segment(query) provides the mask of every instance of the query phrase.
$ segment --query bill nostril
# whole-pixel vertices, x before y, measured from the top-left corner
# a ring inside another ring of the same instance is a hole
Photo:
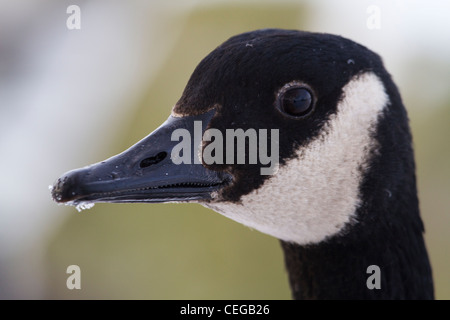
[[[167,156],[167,152],[160,152],[155,156],[150,157],[143,159],[140,163],[140,168],[145,168],[158,163],[165,159]]]

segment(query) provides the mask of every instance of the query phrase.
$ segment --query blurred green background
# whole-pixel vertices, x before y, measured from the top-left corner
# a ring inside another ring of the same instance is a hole
[[[92,209],[79,213],[72,207],[58,206],[51,201],[47,187],[63,172],[105,159],[124,150],[158,127],[168,116],[194,68],[204,56],[232,35],[250,30],[273,27],[335,33],[362,43],[380,54],[399,87],[410,116],[417,162],[420,204],[426,228],[426,240],[433,267],[437,299],[450,299],[449,209],[450,205],[450,149],[448,141],[450,134],[450,93],[449,28],[446,21],[450,8],[444,1],[342,1],[338,4],[329,1],[216,1],[173,2],[117,1],[18,1],[14,4],[0,3],[0,94],[2,167],[5,171],[0,202],[0,298],[97,299],[290,299],[290,293],[281,250],[278,240],[249,229],[199,205],[186,204],[97,204]],[[81,12],[81,30],[67,30],[65,23],[69,15],[65,11],[69,4],[79,4]],[[68,290],[66,268],[73,263],[81,267],[81,290]],[[371,30],[366,24],[371,4],[380,7],[381,29]]]

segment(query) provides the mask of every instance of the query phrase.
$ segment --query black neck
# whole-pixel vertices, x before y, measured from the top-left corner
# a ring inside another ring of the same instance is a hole
[[[338,242],[331,240],[318,245],[302,246],[281,241],[285,257],[293,299],[434,299],[433,286],[430,267],[422,236],[410,238],[403,241],[392,235],[384,239],[380,238]],[[373,277],[376,271],[367,268],[373,264],[379,267],[380,290],[372,287],[377,281]],[[367,284],[368,280],[370,288]]]

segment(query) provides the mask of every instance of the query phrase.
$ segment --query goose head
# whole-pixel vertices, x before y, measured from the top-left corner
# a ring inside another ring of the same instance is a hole
[[[388,96],[378,73],[383,70],[378,56],[351,41],[335,36],[294,31],[263,30],[235,36],[217,48],[200,63],[193,73],[183,93],[166,122],[147,137],[121,154],[94,165],[67,173],[57,180],[53,189],[53,196],[56,201],[74,204],[100,202],[153,202],[186,201],[199,202],[241,223],[284,240],[301,244],[321,241],[327,236],[335,234],[351,221],[360,202],[359,186],[370,157],[378,148],[374,135],[378,118],[387,106]],[[215,142],[221,157],[200,160],[199,153]],[[270,159],[270,163],[262,164],[263,156]],[[266,148],[261,153],[258,144],[265,144]],[[215,137],[208,141],[205,132]],[[238,156],[245,156],[244,161],[239,161]]]
[[[378,55],[353,41],[334,35],[275,29],[266,29],[241,34],[230,38],[204,58],[194,71],[167,121],[145,138],[120,154],[99,163],[63,174],[53,185],[52,194],[56,202],[81,206],[99,202],[197,202],[238,222],[296,246],[314,246],[335,239],[355,239],[361,236],[364,226],[373,225],[372,231],[392,224],[389,211],[404,205],[407,200],[414,209],[407,218],[421,236],[422,226],[418,213],[415,191],[414,165],[407,116],[396,87]]]

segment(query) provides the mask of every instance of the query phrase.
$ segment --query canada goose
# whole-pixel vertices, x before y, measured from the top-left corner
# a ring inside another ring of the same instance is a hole
[[[434,299],[434,293],[431,269],[423,237],[424,228],[420,216],[416,189],[414,157],[407,115],[397,88],[378,55],[353,41],[335,35],[276,29],[263,29],[234,36],[215,49],[201,61],[191,76],[183,93],[166,122],[144,139],[120,154],[99,163],[65,173],[53,184],[52,195],[56,202],[84,206],[99,202],[197,202],[238,222],[280,239],[293,297],[297,299]],[[252,164],[250,151],[242,162],[234,148],[239,142],[235,136],[228,145],[232,148],[215,149],[214,161],[206,161],[203,152],[223,135],[224,141],[230,129],[236,133],[241,128],[246,140],[244,151],[254,147],[259,156]],[[277,154],[276,164],[264,160],[260,155],[262,139],[268,140],[267,154]],[[368,285],[371,265],[379,268],[378,286],[374,288]],[[267,130],[253,141],[249,130],[259,133]],[[191,150],[179,148],[183,141],[193,146]],[[273,171],[263,174],[262,170],[271,166]],[[191,140],[181,136],[186,133],[195,137]]]

